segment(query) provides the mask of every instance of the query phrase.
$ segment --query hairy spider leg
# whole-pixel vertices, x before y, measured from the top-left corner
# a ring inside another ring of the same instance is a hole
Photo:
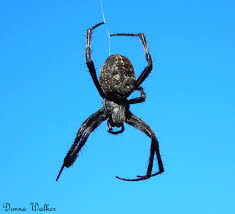
[[[143,45],[146,58],[148,64],[145,68],[143,72],[141,74],[136,81],[135,87],[132,90],[128,95],[127,97],[135,90],[136,90],[147,77],[151,71],[153,66],[152,63],[152,59],[148,49],[147,42],[144,34],[142,33],[135,34],[123,33],[119,33],[115,34],[111,34],[110,36],[126,36],[139,37],[141,40]]]
[[[140,91],[141,95],[140,97],[135,98],[128,100],[128,103],[131,104],[135,104],[140,103],[145,101],[146,97],[146,95],[142,87],[137,88],[136,90]]]
[[[99,93],[102,98],[105,98],[105,95],[101,87],[97,77],[96,70],[94,64],[94,63],[91,58],[91,41],[92,31],[97,27],[105,23],[103,22],[101,22],[92,27],[87,30],[87,38],[86,55],[86,63],[88,68],[93,81]]]
[[[65,158],[64,157],[64,162],[62,166],[56,179],[57,182],[64,168],[65,167],[69,168],[68,167],[72,166],[78,156],[79,151],[80,151],[85,144],[91,132],[96,128],[104,121],[108,118],[108,117],[105,112],[104,108],[102,108],[93,114],[83,123],[78,132],[73,144],[67,154]]]
[[[155,176],[164,172],[164,167],[162,162],[159,148],[159,144],[157,139],[152,129],[142,120],[136,116],[132,114],[131,115],[129,118],[128,117],[126,123],[133,126],[141,131],[151,138],[151,142],[150,153],[149,162],[147,172],[145,176],[136,176],[139,178],[133,179],[129,179],[121,178],[117,176],[115,177],[121,180],[128,181],[136,181],[145,180],[151,177]],[[154,157],[155,152],[156,153],[159,169],[159,171],[153,174],[152,173]]]

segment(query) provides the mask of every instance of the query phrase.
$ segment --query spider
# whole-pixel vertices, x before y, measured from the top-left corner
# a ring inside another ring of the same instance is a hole
[[[102,67],[99,81],[97,78],[95,66],[91,58],[91,38],[93,30],[105,22],[102,22],[95,25],[87,30],[86,62],[86,63],[93,81],[100,95],[103,99],[102,103],[103,107],[89,117],[81,126],[72,145],[65,158],[62,166],[56,179],[57,182],[64,168],[72,166],[78,156],[79,152],[86,142],[91,132],[95,130],[101,123],[107,120],[108,132],[115,135],[122,133],[124,130],[124,122],[138,129],[151,138],[151,143],[149,161],[146,175],[137,177],[133,179],[127,179],[116,176],[116,178],[125,181],[138,181],[148,179],[164,172],[164,169],[160,154],[158,141],[152,129],[142,120],[130,112],[129,105],[144,102],[146,97],[144,90],[140,86],[152,70],[152,60],[147,45],[145,37],[143,33],[134,34],[124,33],[112,34],[109,36],[122,36],[139,37],[141,40],[143,45],[146,58],[148,64],[147,65],[137,80],[136,80],[133,66],[128,58],[117,54],[109,56]],[[153,164],[155,154],[156,154],[159,170],[158,172],[152,174]],[[140,92],[140,97],[131,99],[127,99],[130,94],[136,90]],[[114,132],[113,127],[118,127],[120,130]]]

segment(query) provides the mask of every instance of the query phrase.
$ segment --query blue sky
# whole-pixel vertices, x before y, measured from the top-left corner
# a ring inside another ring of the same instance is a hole
[[[235,171],[235,159],[234,155],[235,143],[235,96],[235,5],[234,1],[154,1],[126,1],[122,0],[114,2],[102,0],[109,33],[141,32],[145,33],[153,60],[154,68],[148,79],[143,84],[147,96],[146,103],[131,106],[131,111],[147,122],[156,133],[160,142],[162,157],[166,170],[164,174],[142,182],[125,182],[115,179],[116,175],[123,177],[133,177],[146,172],[150,143],[150,139],[139,131],[126,125],[126,131],[121,135],[115,136],[108,134],[106,122],[91,134],[85,146],[73,167],[64,170],[57,184],[55,180],[67,151],[70,147],[81,124],[90,115],[101,107],[102,100],[93,84],[85,63],[86,29],[103,20],[99,0],[87,2],[72,1],[0,1],[0,24],[1,28],[0,41],[0,94],[1,98],[0,113],[1,146],[0,155],[1,174],[0,179],[0,213],[10,213],[3,210],[3,203],[9,202],[12,207],[26,207],[28,211],[23,213],[31,213],[29,203],[36,202],[42,206],[46,203],[56,208],[56,214],[69,213],[151,213],[172,214],[201,213],[209,214],[234,213]],[[143,49],[140,41],[134,38],[111,38],[111,54],[119,53],[130,58],[138,76],[146,64]],[[98,75],[103,63],[108,56],[108,43],[106,27],[102,26],[94,32],[92,42],[92,56],[96,65]]]

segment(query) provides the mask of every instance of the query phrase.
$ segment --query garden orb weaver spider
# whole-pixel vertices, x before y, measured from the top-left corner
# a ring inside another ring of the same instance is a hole
[[[124,122],[138,129],[151,138],[150,154],[146,176],[137,176],[137,178],[131,179],[123,178],[116,176],[118,179],[126,181],[137,181],[144,180],[157,175],[163,173],[164,169],[159,149],[159,144],[153,130],[142,120],[130,112],[129,107],[132,104],[140,103],[145,101],[146,96],[142,87],[140,87],[141,83],[147,78],[152,69],[152,61],[144,34],[140,33],[136,34],[128,34],[124,33],[112,34],[109,36],[125,36],[138,37],[141,39],[144,49],[147,62],[148,63],[141,75],[136,80],[133,66],[128,58],[117,54],[109,56],[106,60],[102,68],[99,80],[97,78],[95,66],[91,58],[91,36],[93,30],[105,22],[101,22],[92,27],[87,30],[86,62],[86,63],[93,81],[100,95],[103,99],[103,107],[93,114],[82,124],[72,145],[65,158],[62,166],[56,179],[57,182],[64,168],[72,166],[78,156],[79,152],[85,144],[91,132],[95,130],[101,123],[107,120],[108,132],[112,134],[121,134],[124,130]],[[155,154],[156,154],[159,170],[158,172],[152,174],[153,164]],[[135,98],[128,100],[128,96],[136,90],[140,91],[140,97]],[[113,127],[121,127],[121,130],[113,131]]]

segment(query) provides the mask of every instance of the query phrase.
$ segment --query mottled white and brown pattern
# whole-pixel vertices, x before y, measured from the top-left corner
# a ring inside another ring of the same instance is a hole
[[[119,55],[115,54],[117,55],[112,55],[108,57],[103,66],[101,70],[99,81],[104,92],[107,96],[111,96],[116,98],[119,99],[125,98],[125,97],[133,88],[136,80],[133,66],[129,59],[127,57]]]

